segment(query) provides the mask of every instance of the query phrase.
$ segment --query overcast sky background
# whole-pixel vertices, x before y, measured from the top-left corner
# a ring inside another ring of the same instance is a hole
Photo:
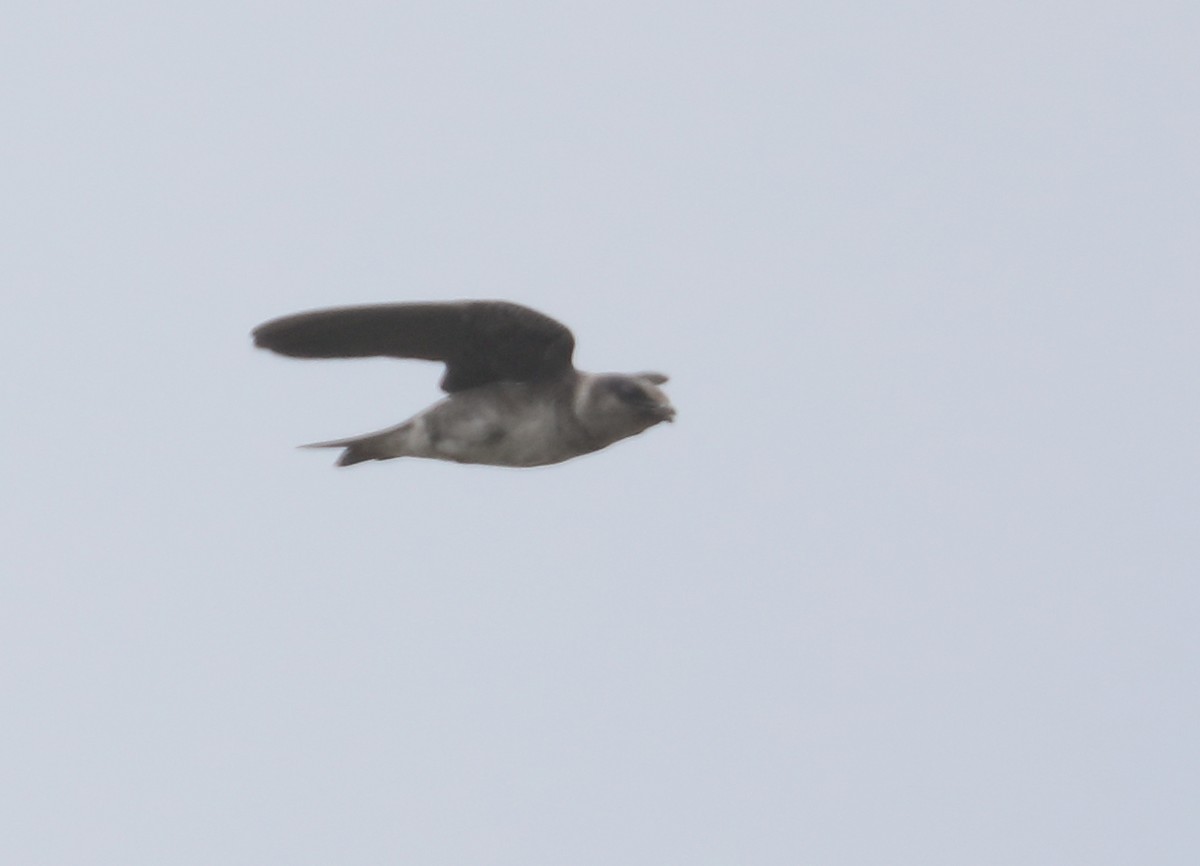
[[[0,857],[12,864],[510,864],[514,866],[712,864],[1189,864],[1200,856],[1200,450],[1200,52],[1200,8],[1193,2],[632,2],[16,3],[0,26],[0,272],[4,297],[0,642]],[[523,471],[403,460],[334,470],[332,454],[292,446],[393,425],[437,398],[438,366],[390,361],[301,362],[252,350],[249,329],[270,317],[324,305],[466,297],[510,298],[558,317],[575,331],[581,369],[667,371],[679,421],[566,465]]]

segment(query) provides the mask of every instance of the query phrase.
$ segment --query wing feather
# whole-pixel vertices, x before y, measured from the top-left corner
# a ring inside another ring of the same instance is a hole
[[[441,387],[451,393],[498,381],[534,381],[558,377],[572,371],[574,337],[566,326],[530,308],[502,301],[465,301],[450,303],[413,303],[361,306],[319,310],[287,316],[267,322],[253,331],[256,345],[287,356],[305,358],[397,357],[441,361],[447,364]]]

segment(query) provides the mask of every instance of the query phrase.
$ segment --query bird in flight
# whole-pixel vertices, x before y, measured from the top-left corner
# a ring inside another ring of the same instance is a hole
[[[588,374],[573,367],[574,336],[565,325],[532,309],[503,301],[463,301],[444,303],[405,303],[324,309],[287,316],[264,323],[253,331],[255,345],[289,357],[310,358],[393,357],[440,361],[446,365],[441,387],[449,395],[398,426],[359,436],[304,446],[342,449],[338,466],[406,456],[501,466],[528,467],[557,463],[604,448],[674,417],[676,412],[659,386],[668,380],[662,373]]]

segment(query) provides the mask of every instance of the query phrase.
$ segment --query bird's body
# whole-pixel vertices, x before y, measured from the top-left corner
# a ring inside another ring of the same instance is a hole
[[[399,304],[322,310],[273,320],[255,330],[256,345],[295,357],[355,357],[381,355],[446,361],[443,387],[450,395],[401,424],[370,434],[308,446],[344,448],[339,465],[406,456],[523,468],[556,463],[599,449],[674,417],[674,410],[658,386],[667,380],[661,373],[593,375],[577,371],[570,362],[574,340],[567,328],[535,311],[506,302],[476,301],[441,304]]]
[[[555,463],[594,449],[589,435],[563,407],[562,383],[538,384],[503,382],[474,388],[446,397],[404,423],[373,434],[308,447],[346,447],[346,451],[339,462],[344,466],[370,459],[409,456],[493,465],[525,467]]]

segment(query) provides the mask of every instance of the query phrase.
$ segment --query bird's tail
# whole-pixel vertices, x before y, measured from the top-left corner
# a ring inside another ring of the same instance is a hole
[[[344,448],[335,465],[344,467],[371,460],[384,460],[393,458],[401,455],[393,452],[391,454],[386,446],[386,438],[395,431],[390,430],[384,432],[336,440],[306,444],[298,447],[307,448]]]

